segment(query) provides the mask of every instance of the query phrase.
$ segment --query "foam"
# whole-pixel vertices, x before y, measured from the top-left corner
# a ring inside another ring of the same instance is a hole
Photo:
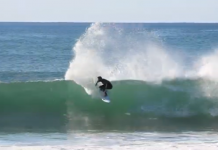
[[[145,31],[138,31],[134,32],[126,30],[125,28],[117,27],[107,24],[94,23],[80,38],[75,45],[73,49],[75,55],[73,59],[70,63],[70,66],[66,72],[65,79],[69,80],[73,80],[78,83],[88,88],[93,82],[97,76],[101,75],[101,76],[110,80],[120,80],[131,79],[149,81],[160,81],[166,78],[175,78],[181,75],[182,71],[180,66],[181,65],[176,54],[171,52],[167,51],[155,35],[149,32]]]

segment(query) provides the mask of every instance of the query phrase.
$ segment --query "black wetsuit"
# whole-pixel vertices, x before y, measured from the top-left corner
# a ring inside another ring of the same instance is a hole
[[[112,89],[113,87],[110,81],[107,80],[102,78],[103,79],[99,79],[96,84],[96,86],[98,82],[102,82],[103,85],[99,86],[99,87],[101,91],[105,91],[107,89]]]

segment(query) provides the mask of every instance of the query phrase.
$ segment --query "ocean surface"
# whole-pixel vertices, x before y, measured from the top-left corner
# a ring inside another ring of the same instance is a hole
[[[29,149],[40,150],[99,150],[103,149],[110,150],[124,150],[128,149],[135,150],[172,150],[176,149],[203,150],[207,149],[218,150],[218,24],[178,23],[6,23],[0,23],[0,149],[7,150],[25,150]],[[108,92],[112,103],[104,103],[100,98],[98,89],[94,86],[98,75],[111,81],[114,88]]]

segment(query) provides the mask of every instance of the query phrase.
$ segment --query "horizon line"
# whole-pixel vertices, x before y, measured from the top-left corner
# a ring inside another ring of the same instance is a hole
[[[182,22],[184,21],[178,22],[180,21],[176,22],[160,22],[162,21],[158,22],[126,22],[128,21],[123,22],[119,22],[111,21],[112,22],[107,21],[103,22],[104,21],[95,21],[91,22],[87,21],[0,21],[0,23],[164,23],[162,24],[167,23],[165,24],[169,23],[188,24],[217,24],[218,22],[184,22],[186,21]]]

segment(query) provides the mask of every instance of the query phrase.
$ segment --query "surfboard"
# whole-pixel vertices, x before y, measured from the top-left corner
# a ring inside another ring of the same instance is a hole
[[[102,91],[100,91],[102,101],[107,102],[105,103],[110,103],[110,99],[108,93],[107,94],[106,98],[104,95],[106,94]]]

